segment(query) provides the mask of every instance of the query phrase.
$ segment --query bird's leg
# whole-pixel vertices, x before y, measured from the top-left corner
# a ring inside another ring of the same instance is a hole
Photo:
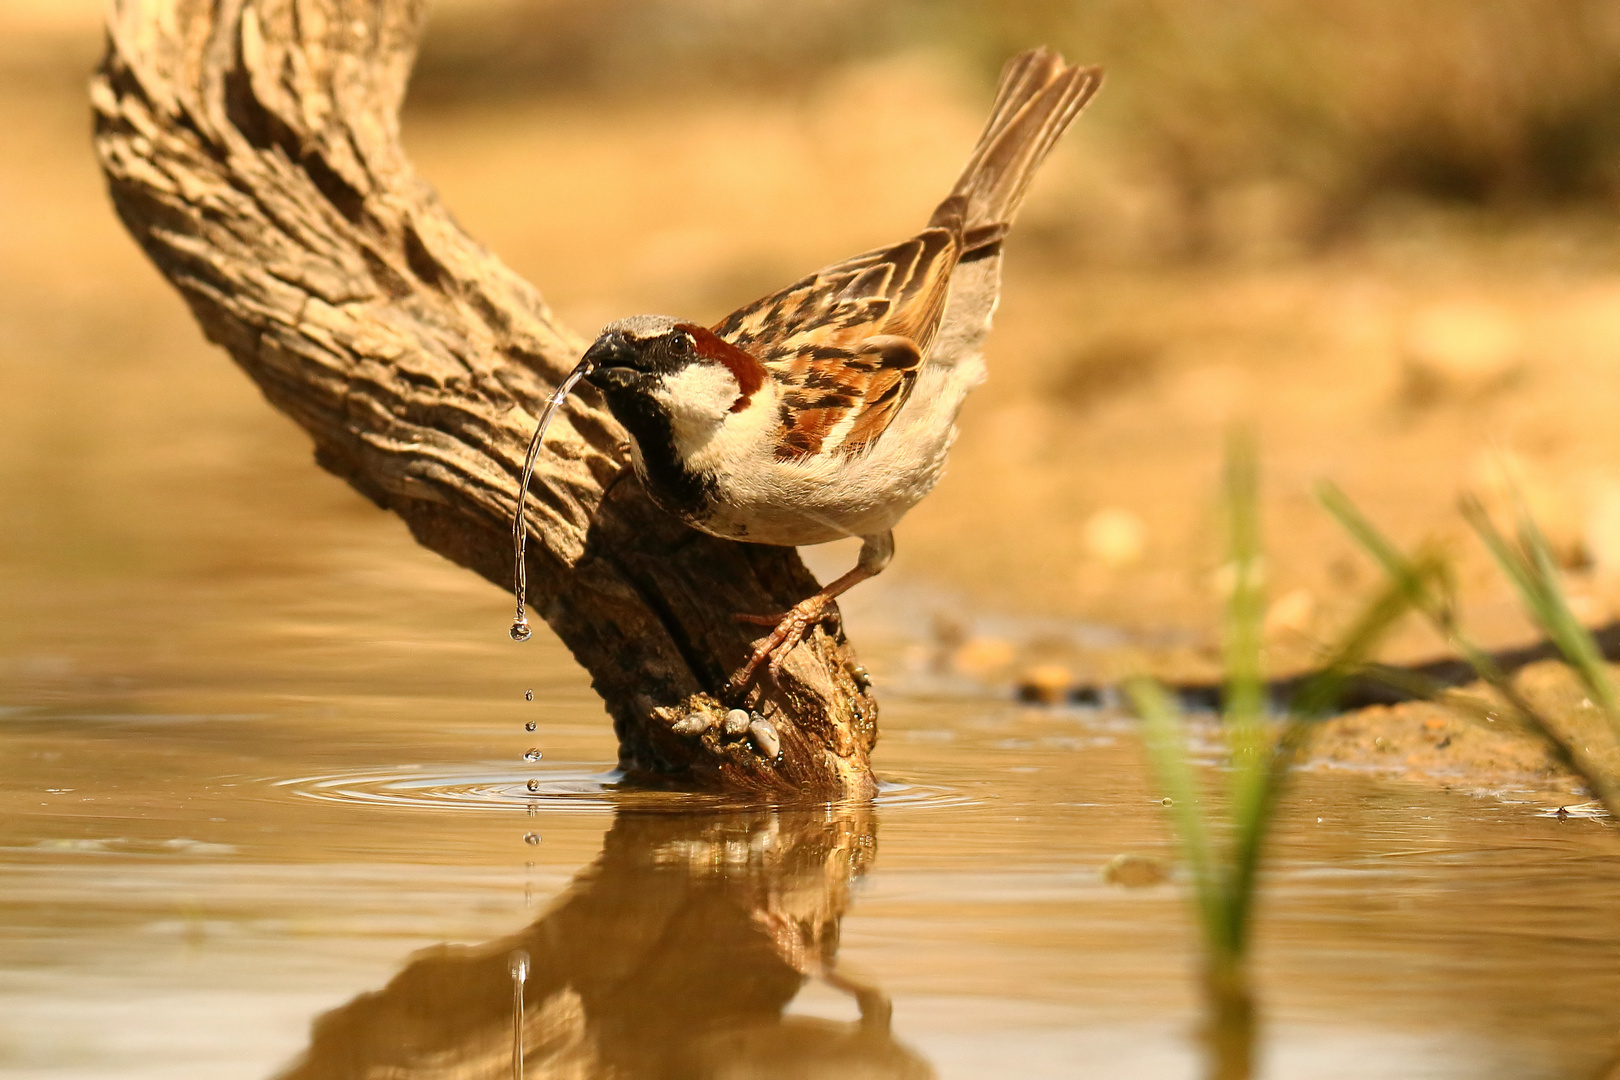
[[[855,585],[877,575],[887,566],[893,555],[893,532],[886,532],[864,537],[857,564],[854,568],[784,613],[772,615],[737,614],[737,621],[774,628],[758,645],[748,660],[729,680],[728,687],[734,694],[746,688],[762,664],[768,660],[770,675],[774,681],[786,656],[820,617],[829,603]]]

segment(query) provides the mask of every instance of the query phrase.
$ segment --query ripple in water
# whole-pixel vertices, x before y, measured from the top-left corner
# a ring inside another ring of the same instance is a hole
[[[472,771],[400,767],[277,780],[274,786],[289,788],[297,795],[320,800],[436,810],[524,809],[536,804],[552,810],[602,811],[611,809],[623,798],[613,790],[623,775],[615,770],[599,772],[586,768],[553,768],[537,775],[531,769],[520,773],[502,770]]]
[[[736,806],[737,800],[715,795],[698,795],[620,787],[624,775],[616,770],[594,771],[588,767],[553,767],[539,772],[529,769],[520,773],[492,767],[486,770],[463,770],[401,766],[270,781],[273,787],[290,789],[297,796],[335,802],[442,811],[528,810],[598,812],[629,805],[663,805],[675,809]],[[880,781],[875,802],[879,807],[901,810],[975,806],[981,801],[947,787],[908,782]]]

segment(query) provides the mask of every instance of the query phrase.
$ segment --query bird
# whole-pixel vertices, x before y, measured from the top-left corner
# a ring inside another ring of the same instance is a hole
[[[983,345],[999,298],[1002,243],[1038,167],[1102,82],[1100,68],[1072,65],[1044,46],[1019,54],[1004,65],[988,121],[954,187],[915,236],[827,266],[706,326],[669,315],[635,315],[610,322],[585,352],[574,372],[599,390],[609,411],[628,433],[632,467],[653,503],[688,525],[719,538],[797,548],[855,536],[863,541],[854,568],[781,614],[738,613],[737,620],[770,628],[726,684],[732,693],[744,691],[764,664],[775,679],[786,656],[844,592],[883,571],[894,555],[893,527],[940,479],[964,398],[984,379]]]

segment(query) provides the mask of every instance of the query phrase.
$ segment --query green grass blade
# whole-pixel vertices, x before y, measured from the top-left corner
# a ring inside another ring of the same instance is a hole
[[[1361,611],[1340,636],[1338,642],[1327,650],[1321,668],[1298,690],[1290,704],[1291,722],[1314,723],[1334,711],[1347,681],[1367,666],[1378,645],[1399,622],[1417,607],[1415,597],[1426,595],[1444,575],[1445,565],[1440,556],[1430,553],[1403,567],[1402,578],[1389,580],[1384,587]]]
[[[1413,603],[1513,713],[1517,724],[1534,734],[1563,768],[1581,778],[1586,787],[1602,801],[1613,819],[1620,820],[1620,785],[1581,753],[1528,701],[1498,664],[1459,629],[1445,585],[1450,574],[1440,573],[1440,584],[1422,574],[1419,563],[1406,558],[1331,484],[1321,484],[1317,490],[1319,500],[1373,558],[1381,564],[1392,581],[1409,595]],[[1514,549],[1494,526],[1476,500],[1464,500],[1463,512],[1539,622],[1541,612],[1555,606],[1568,611],[1555,577],[1545,571],[1552,566],[1549,554],[1539,577],[1533,559]],[[1589,636],[1569,612],[1567,619],[1590,642]],[[1549,623],[1542,627],[1557,642]],[[1601,657],[1592,641],[1591,651]]]
[[[1386,572],[1391,578],[1400,579],[1404,577],[1406,562],[1404,555],[1360,512],[1338,486],[1328,481],[1321,481],[1314,488],[1318,500],[1351,536]]]
[[[1593,702],[1602,710],[1616,734],[1620,737],[1620,703],[1600,649],[1588,629],[1575,617],[1568,604],[1548,542],[1543,532],[1522,505],[1518,516],[1518,550],[1502,535],[1477,499],[1465,497],[1461,506],[1463,515],[1518,590],[1527,611],[1577,673]]]
[[[1318,500],[1362,548],[1385,570],[1386,574],[1406,590],[1415,609],[1422,613],[1476,671],[1487,681],[1505,679],[1493,659],[1462,633],[1455,620],[1449,565],[1433,551],[1422,553],[1417,561],[1410,560],[1369,521],[1359,511],[1335,485],[1324,481],[1315,488]],[[1420,563],[1430,559],[1435,560],[1435,572],[1426,575],[1420,571]]]
[[[1267,753],[1264,772],[1239,816],[1234,814],[1227,911],[1231,934],[1240,950],[1246,946],[1261,860],[1270,825],[1292,767],[1305,750],[1318,723],[1333,712],[1347,679],[1363,668],[1383,637],[1413,609],[1410,585],[1392,580],[1362,611],[1329,650],[1321,670],[1302,687],[1290,704],[1289,717]],[[1415,568],[1420,579],[1435,575],[1443,565],[1435,558]]]
[[[1225,957],[1230,955],[1232,944],[1226,932],[1227,923],[1222,875],[1217,866],[1200,791],[1187,751],[1187,738],[1184,719],[1177,705],[1163,687],[1151,679],[1138,678],[1127,681],[1124,688],[1144,726],[1144,740],[1152,766],[1161,786],[1171,800],[1171,817],[1185,860],[1193,876],[1195,903],[1201,919],[1207,948]]]
[[[1223,725],[1230,749],[1231,843],[1234,857],[1239,850],[1258,850],[1271,800],[1268,790],[1272,754],[1271,735],[1266,722],[1264,675],[1262,669],[1264,605],[1260,535],[1258,461],[1252,435],[1241,430],[1229,438],[1222,506],[1228,530],[1228,565],[1233,579],[1225,613],[1223,638],[1226,673]],[[1226,933],[1240,952],[1246,935],[1248,902],[1244,889],[1228,876],[1225,909],[1229,922]]]

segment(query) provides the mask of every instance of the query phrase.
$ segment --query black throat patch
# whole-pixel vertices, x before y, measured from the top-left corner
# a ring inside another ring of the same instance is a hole
[[[681,462],[676,452],[671,421],[664,409],[646,393],[627,388],[614,388],[603,392],[610,410],[635,441],[640,460],[640,476],[649,495],[660,508],[689,524],[704,521],[716,497],[717,485],[713,476],[689,471]]]

